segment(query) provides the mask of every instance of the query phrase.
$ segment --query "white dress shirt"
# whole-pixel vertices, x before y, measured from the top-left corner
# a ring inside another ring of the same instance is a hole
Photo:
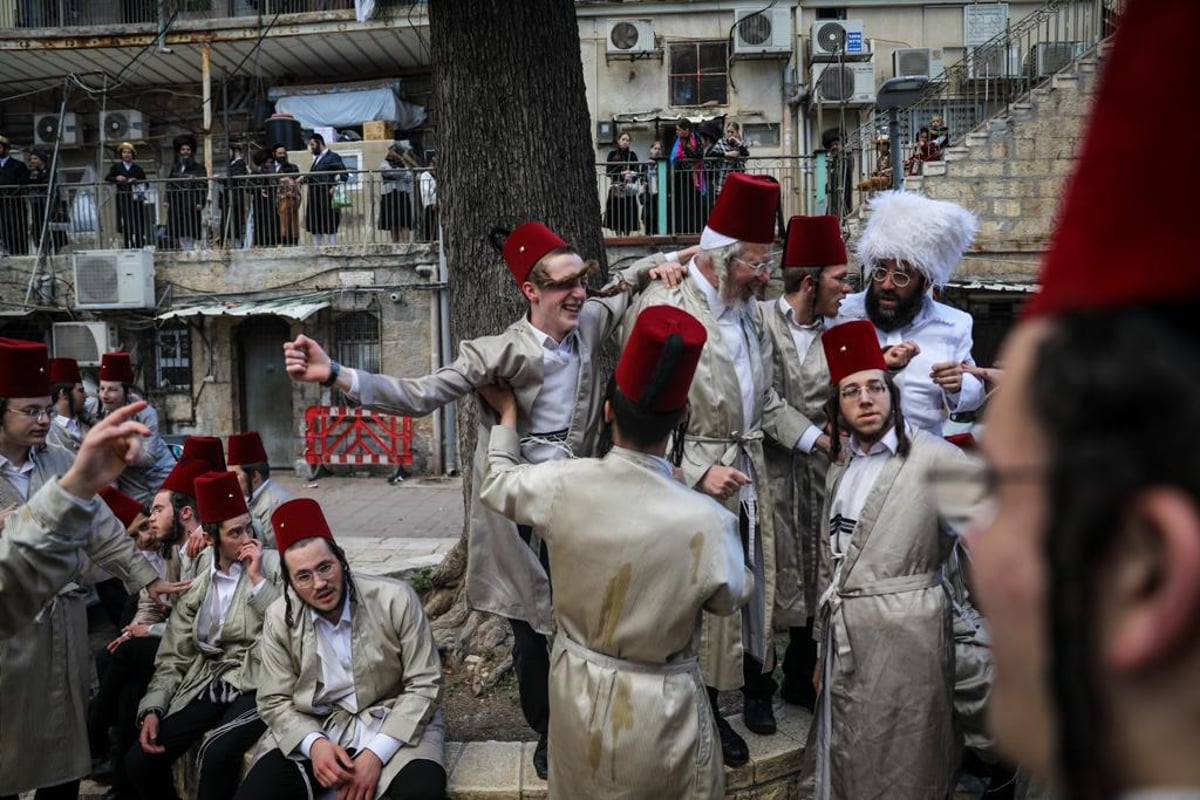
[[[785,297],[780,297],[778,301],[779,308],[787,321],[789,331],[796,349],[798,361],[802,364],[811,348],[816,342],[824,327],[824,319],[819,317],[812,325],[802,325],[795,320],[795,311]],[[823,431],[820,427],[811,424],[801,436],[797,444],[799,449],[806,453],[810,453]]]
[[[755,389],[752,369],[748,354],[745,310],[726,305],[719,292],[700,271],[693,260],[689,266],[688,275],[704,295],[721,332],[722,341],[734,364],[742,401],[743,413],[742,418],[746,431],[756,430],[761,422],[754,416],[755,400]]]
[[[570,332],[559,342],[537,328],[526,318],[523,322],[543,345],[543,382],[530,410],[530,434],[522,440],[522,455],[528,463],[538,463],[571,457],[566,448],[538,440],[548,434],[563,434],[570,428],[578,397],[581,363],[577,330]]]
[[[21,496],[23,500],[28,501],[32,473],[35,467],[31,451],[27,456],[25,462],[19,467],[15,465],[4,456],[0,456],[0,473],[17,491]]]
[[[896,453],[898,446],[897,431],[893,428],[867,450],[863,451],[854,436],[848,441],[851,459],[844,473],[830,507],[830,548],[835,557],[839,559],[845,555],[868,497],[887,460]]]
[[[197,637],[201,643],[214,647],[219,647],[221,629],[226,619],[242,572],[242,565],[238,562],[233,562],[227,574],[217,568],[217,560],[214,556],[210,565],[210,584],[204,600],[199,609],[195,624]]]
[[[329,714],[335,705],[354,715],[359,711],[354,681],[352,658],[352,623],[348,595],[343,604],[341,616],[335,625],[310,607],[309,612],[313,620],[322,674],[319,693],[314,696],[314,710],[326,707]],[[386,765],[403,744],[400,740],[380,732],[383,716],[370,716],[368,724],[358,719],[353,723],[355,728],[347,747],[360,751],[364,749],[370,750]],[[304,757],[311,759],[311,748],[318,739],[328,737],[323,733],[311,733],[303,739],[299,748]]]

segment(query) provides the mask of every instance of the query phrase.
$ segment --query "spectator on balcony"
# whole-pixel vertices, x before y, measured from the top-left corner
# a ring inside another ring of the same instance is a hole
[[[257,150],[253,156],[254,172],[255,177],[249,182],[252,191],[251,206],[252,239],[254,247],[278,246],[280,239],[280,222],[276,206],[276,193],[275,181],[271,176],[275,174],[276,165],[273,153],[268,149]]]
[[[888,136],[879,136],[876,140],[876,166],[870,177],[858,183],[857,188],[865,193],[870,194],[891,188],[892,184],[892,171],[890,149],[890,141]]]
[[[136,151],[131,142],[121,142],[116,149],[118,163],[113,164],[105,178],[106,182],[114,184],[116,188],[116,205],[118,228],[123,234],[123,245],[125,249],[144,247],[147,242],[148,220],[146,205],[144,201],[147,177],[142,167],[135,163]]]
[[[302,199],[299,185],[302,181],[301,177],[293,178],[287,176],[300,173],[298,165],[289,162],[287,145],[277,143],[272,147],[276,182],[273,193],[278,222],[278,236],[275,243],[294,247],[299,241],[300,230],[299,221],[299,211]]]
[[[657,234],[658,212],[658,195],[659,191],[658,180],[659,173],[658,166],[663,157],[662,146],[660,140],[655,140],[651,146],[649,156],[650,160],[643,165],[643,176],[645,188],[642,198],[643,206],[642,215],[647,236]]]
[[[929,128],[931,135],[931,140],[933,144],[937,149],[939,153],[947,147],[949,143],[949,131],[941,114],[934,114],[931,118]]]
[[[606,173],[610,180],[604,220],[604,226],[612,230],[619,236],[627,235],[636,228],[639,189],[637,164],[639,160],[636,153],[630,149],[630,134],[622,132],[617,139],[617,146],[608,153],[606,159],[607,164]]]
[[[196,137],[188,133],[175,137],[173,142],[176,158],[168,174],[165,204],[168,210],[168,237],[174,246],[188,251],[195,249],[196,241],[201,235],[201,214],[205,202],[207,173],[203,165],[196,162],[194,156],[197,145]]]
[[[230,146],[230,152],[223,206],[225,216],[222,221],[223,240],[238,249],[244,246],[246,218],[245,197],[248,184],[249,169],[244,157],[242,145],[234,144]]]
[[[918,132],[917,141],[914,145],[910,156],[905,163],[906,175],[914,176],[922,174],[924,161],[940,160],[940,149],[931,139],[931,130],[927,127],[921,127]]]
[[[671,148],[669,157],[671,168],[671,212],[669,232],[698,234],[703,226],[701,211],[701,200],[706,188],[702,157],[704,151],[689,119],[682,117],[676,125],[676,138]]]
[[[347,182],[346,167],[340,156],[327,148],[324,138],[320,133],[313,133],[309,140],[309,148],[314,158],[309,173],[302,179],[307,185],[307,199],[306,228],[313,236],[315,245],[336,245],[336,239],[341,213],[334,203],[334,198],[338,185]]]
[[[46,229],[45,247],[52,253],[60,251],[67,243],[67,235],[64,229],[67,216],[65,204],[58,199],[58,188],[56,179],[52,181],[53,173],[50,154],[45,149],[35,149],[30,152],[28,159],[28,174],[25,191],[28,201],[35,251],[42,240],[42,230]],[[49,219],[45,218],[49,207]]]
[[[11,155],[9,139],[0,135],[0,246],[7,255],[24,255],[28,253],[28,227],[23,190],[29,172],[26,164]]]
[[[420,197],[422,207],[424,238],[430,241],[436,240],[438,236],[438,208],[437,185],[435,173],[437,160],[435,156],[430,156],[426,170],[421,173],[418,181]]]
[[[378,228],[390,232],[392,242],[399,242],[403,239],[409,239],[414,220],[413,177],[413,168],[419,165],[412,153],[411,146],[406,147],[400,143],[393,143],[389,147],[379,168],[382,180]]]
[[[824,131],[822,138],[822,146],[827,155],[827,172],[828,178],[827,201],[827,213],[837,216],[843,216],[853,209],[853,186],[854,166],[852,154],[848,154],[844,146],[845,139],[844,132],[838,128],[831,128]]]
[[[740,125],[735,121],[731,121],[726,124],[724,137],[718,143],[723,159],[721,166],[720,185],[723,185],[725,177],[729,172],[744,172],[749,152],[748,146],[743,138]]]

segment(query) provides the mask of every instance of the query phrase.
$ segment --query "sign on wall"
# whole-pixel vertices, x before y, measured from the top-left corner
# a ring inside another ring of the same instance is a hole
[[[1007,28],[1009,8],[1008,3],[998,3],[984,5],[976,3],[964,7],[964,44],[968,48],[983,44],[1005,32]]]

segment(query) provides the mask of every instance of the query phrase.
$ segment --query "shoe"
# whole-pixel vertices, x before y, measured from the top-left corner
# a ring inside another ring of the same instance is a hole
[[[108,758],[94,758],[92,761],[92,768],[88,778],[96,783],[104,785],[111,785],[113,780],[113,775],[111,763]]]
[[[761,698],[744,696],[744,704],[743,717],[746,727],[751,731],[760,735],[772,735],[776,733],[777,727],[770,696]]]
[[[535,772],[540,779],[546,780],[548,775],[548,742],[546,734],[541,734],[533,755],[533,764]]]
[[[816,694],[815,690],[810,683],[799,682],[799,687],[785,678],[780,693],[781,699],[788,704],[802,707],[811,712],[815,709]]]
[[[725,718],[719,715],[714,715],[721,742],[721,746],[724,764],[729,767],[739,767],[748,763],[750,755],[747,743],[731,726]]]

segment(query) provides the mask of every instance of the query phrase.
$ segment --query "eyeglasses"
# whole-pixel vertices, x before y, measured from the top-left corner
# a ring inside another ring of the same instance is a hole
[[[772,257],[756,263],[753,263],[739,257],[734,257],[733,260],[742,265],[757,273],[770,275],[776,266],[776,260]]]
[[[954,464],[935,467],[925,474],[932,488],[939,515],[945,522],[962,531],[971,528],[987,528],[994,522],[999,508],[998,489],[1003,483],[1024,482],[1030,483],[1044,480],[1048,468],[1039,464],[996,469],[979,457],[969,457]]]
[[[879,397],[888,391],[886,384],[880,381],[870,381],[865,385],[865,390],[868,395],[874,397]],[[840,397],[844,400],[852,401],[857,400],[860,396],[864,387],[856,385],[850,385],[840,391]]]
[[[901,288],[905,287],[912,281],[913,277],[910,273],[885,267],[880,266],[874,268],[870,274],[873,281],[881,283],[891,277],[892,282],[896,287]]]
[[[314,571],[301,571],[292,575],[292,581],[294,585],[303,588],[311,588],[315,582],[315,577],[320,577],[323,582],[327,583],[333,578],[337,571],[338,563],[331,561],[326,561],[317,566]]]
[[[48,420],[52,419],[57,411],[54,405],[43,407],[31,407],[20,409],[16,409],[10,408],[6,410],[26,417],[35,421],[44,417]]]

